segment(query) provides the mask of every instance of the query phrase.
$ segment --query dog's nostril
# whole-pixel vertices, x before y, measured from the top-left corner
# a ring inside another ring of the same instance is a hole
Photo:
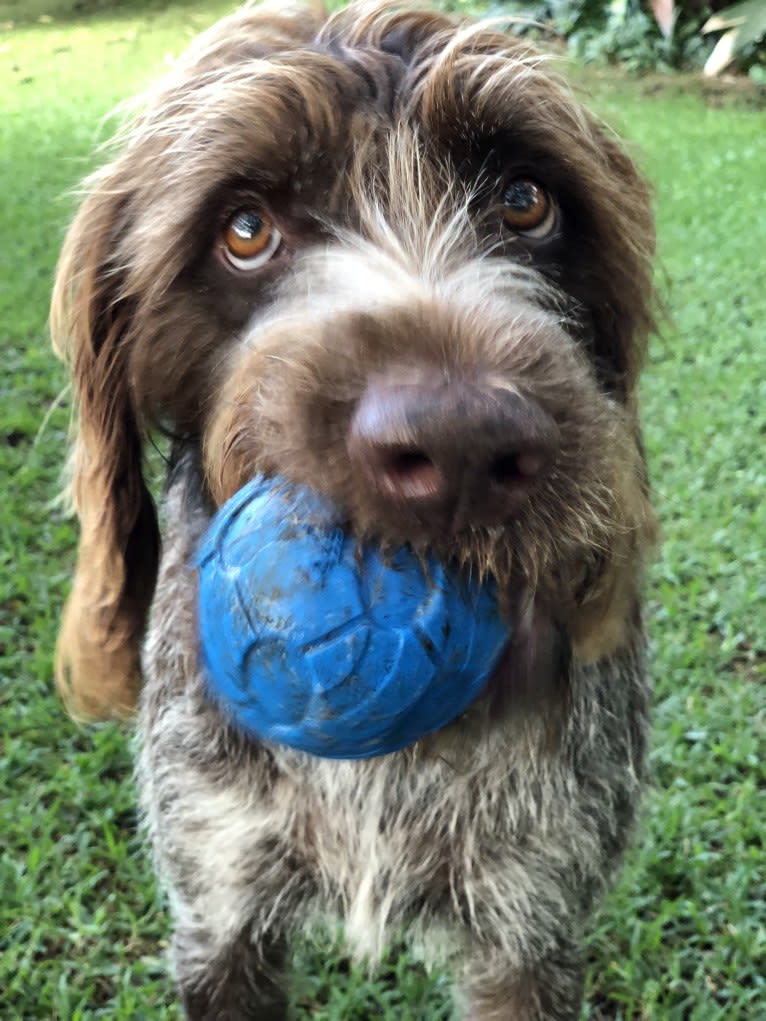
[[[380,483],[394,495],[406,499],[423,499],[439,495],[444,487],[444,476],[428,455],[419,449],[401,448],[384,451],[380,459]]]
[[[515,454],[504,454],[496,456],[491,462],[489,469],[489,477],[492,482],[499,485],[508,485],[519,479],[523,474],[520,469],[518,456]]]
[[[388,459],[389,463],[388,467],[393,471],[403,476],[403,477],[412,474],[416,475],[426,469],[435,467],[430,457],[421,451],[417,450],[401,450],[391,452]]]
[[[545,458],[542,453],[531,451],[520,453],[505,453],[495,456],[492,460],[489,467],[489,477],[491,482],[500,486],[512,486],[517,483],[532,480],[540,474],[544,466]]]

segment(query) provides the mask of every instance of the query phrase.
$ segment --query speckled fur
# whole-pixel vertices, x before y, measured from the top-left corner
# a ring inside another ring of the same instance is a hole
[[[332,16],[274,8],[246,10],[214,27],[153,91],[121,136],[115,156],[90,182],[62,254],[53,307],[53,338],[71,366],[78,411],[71,486],[83,529],[77,570],[59,638],[57,679],[73,713],[84,716],[126,715],[139,699],[137,772],[143,808],[174,920],[173,959],[181,999],[189,1021],[284,1021],[288,1004],[283,975],[290,932],[341,917],[352,952],[374,960],[392,936],[404,932],[453,971],[469,1021],[577,1021],[583,994],[582,938],[591,912],[620,860],[638,804],[646,743],[648,694],[641,615],[643,569],[654,535],[638,413],[638,378],[651,325],[653,226],[646,189],[629,157],[525,43],[490,28],[397,4],[358,2]],[[215,509],[257,469],[313,486],[344,508],[350,530],[390,545],[408,543],[478,575],[495,575],[514,636],[486,690],[458,721],[402,752],[358,763],[323,760],[249,739],[234,729],[208,698],[198,656],[194,550]],[[559,432],[555,456],[526,498],[504,520],[441,528],[387,507],[348,451],[350,426],[371,377],[402,368],[473,381],[488,400],[519,392],[539,404]],[[271,261],[249,274],[227,269],[221,254],[222,226],[240,208],[267,210],[283,238]],[[541,182],[559,208],[556,232],[540,244],[501,226],[505,188],[520,176]],[[142,473],[142,443],[154,426],[176,437],[160,523]]]
[[[245,932],[252,948],[278,946],[290,931],[322,918],[343,916],[351,948],[373,959],[393,933],[408,928],[420,942],[433,943],[432,956],[454,962],[478,1020],[575,1019],[579,1014],[582,974],[579,940],[589,913],[624,848],[640,789],[647,717],[647,691],[641,634],[601,664],[572,670],[569,708],[557,748],[549,750],[542,720],[534,716],[475,732],[465,718],[431,741],[388,757],[359,762],[320,761],[288,749],[260,747],[227,727],[206,696],[196,657],[194,548],[209,519],[193,457],[182,458],[168,493],[164,553],[144,657],[146,683],[140,718],[139,780],[161,875],[170,893],[176,926],[175,963],[182,989],[221,980],[232,948]],[[268,1015],[221,1010],[191,1017],[242,1018]]]

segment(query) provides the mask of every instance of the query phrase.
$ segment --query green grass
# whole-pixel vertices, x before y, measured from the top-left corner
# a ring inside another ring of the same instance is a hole
[[[656,189],[663,285],[675,322],[656,343],[643,391],[648,448],[664,536],[663,554],[652,573],[650,599],[657,690],[651,788],[637,840],[620,882],[598,920],[591,944],[590,1018],[759,1021],[766,1018],[766,874],[763,869],[766,816],[766,384],[763,181],[766,147],[763,114],[740,103],[713,105],[689,82],[664,86],[591,73],[582,80],[601,112],[633,139]],[[9,28],[0,35],[0,313],[3,371],[0,381],[0,469],[4,483],[0,511],[0,778],[3,794],[0,816],[0,1019],[178,1018],[163,958],[168,923],[136,826],[128,741],[117,727],[78,728],[66,719],[52,689],[51,660],[57,617],[70,575],[76,539],[72,524],[53,503],[66,442],[67,410],[54,402],[66,383],[48,348],[45,315],[55,259],[73,202],[65,194],[90,166],[105,111],[149,79],[203,24],[227,9],[226,3],[164,7],[158,1],[142,16],[128,3],[119,14]],[[396,948],[375,978],[350,968],[331,945],[300,944],[296,952],[298,1017],[363,1021],[373,1018],[447,1020],[447,979],[429,978]],[[0,3],[0,23],[12,15],[11,6]]]

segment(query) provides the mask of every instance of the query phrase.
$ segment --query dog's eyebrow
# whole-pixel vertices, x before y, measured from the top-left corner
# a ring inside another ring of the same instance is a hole
[[[402,87],[407,71],[407,65],[397,53],[390,53],[378,48],[366,47],[350,47],[339,44],[334,44],[326,49],[328,55],[337,59],[347,68],[356,74],[365,85],[366,95],[362,94],[358,97],[363,103],[366,99],[376,110],[391,112]]]

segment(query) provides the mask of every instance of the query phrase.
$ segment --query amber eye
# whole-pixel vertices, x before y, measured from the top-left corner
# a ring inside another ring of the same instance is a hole
[[[544,238],[552,232],[557,222],[557,208],[548,192],[531,179],[520,178],[511,182],[504,193],[502,214],[505,225],[517,234],[534,238]]]
[[[233,266],[242,270],[253,270],[265,264],[276,252],[281,241],[281,235],[269,217],[254,209],[242,209],[234,213],[225,224],[220,236],[220,245],[224,258]]]

